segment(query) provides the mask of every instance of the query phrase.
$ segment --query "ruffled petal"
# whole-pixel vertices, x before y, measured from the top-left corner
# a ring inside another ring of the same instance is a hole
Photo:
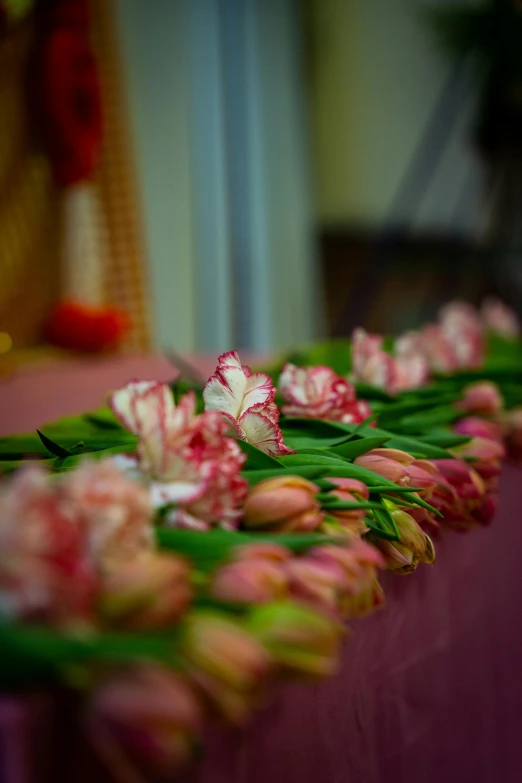
[[[247,379],[241,367],[229,366],[217,367],[216,374],[211,377],[207,383],[203,391],[203,398],[205,405],[205,410],[212,411],[212,410],[224,413],[235,419],[239,418],[247,385]]]
[[[275,424],[267,417],[261,413],[253,412],[248,412],[243,415],[239,421],[239,425],[242,431],[244,439],[266,453],[272,456],[276,456],[293,453],[293,451],[284,445],[282,432],[279,426]]]

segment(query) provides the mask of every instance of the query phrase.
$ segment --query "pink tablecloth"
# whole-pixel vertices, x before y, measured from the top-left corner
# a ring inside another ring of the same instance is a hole
[[[492,527],[463,535],[445,532],[437,543],[438,557],[434,568],[423,566],[411,578],[388,575],[383,579],[388,601],[386,610],[353,624],[353,636],[347,641],[340,674],[326,683],[303,686],[285,686],[243,734],[209,731],[205,759],[188,779],[193,783],[421,783],[519,783],[522,779],[522,565],[522,470],[507,465],[502,478],[500,511]],[[62,413],[74,413],[100,402],[106,389],[134,376],[170,378],[172,371],[164,362],[148,361],[65,371],[0,384],[0,411],[11,405],[12,416],[2,425],[4,430],[28,429]],[[73,758],[67,771],[51,771],[47,779],[59,783],[94,780],[91,769]],[[44,767],[31,778],[0,776],[0,783],[41,783]],[[39,732],[34,722],[26,741],[35,742]],[[7,757],[5,750],[0,741],[0,762]],[[10,757],[11,766],[20,761],[16,753]],[[65,760],[67,743],[59,743]],[[13,736],[1,728],[0,738]]]

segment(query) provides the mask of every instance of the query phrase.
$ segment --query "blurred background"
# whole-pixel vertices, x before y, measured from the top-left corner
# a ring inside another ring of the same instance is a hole
[[[398,331],[431,317],[443,301],[458,296],[477,303],[487,293],[498,294],[520,313],[522,278],[519,249],[522,229],[522,4],[516,0],[81,0],[0,0],[0,354],[12,363],[115,350],[138,355],[166,350],[188,354],[215,354],[233,347],[264,354],[327,336],[347,335],[360,323],[373,330]]]

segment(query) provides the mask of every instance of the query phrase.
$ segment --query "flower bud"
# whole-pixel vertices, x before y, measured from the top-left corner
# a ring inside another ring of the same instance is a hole
[[[206,611],[192,612],[185,623],[182,653],[187,661],[189,675],[199,686],[217,710],[232,722],[238,724],[242,723],[247,716],[251,707],[259,698],[261,686],[271,670],[272,664],[269,654],[262,646],[262,642],[246,629],[226,616]]]
[[[188,563],[177,556],[145,551],[128,561],[112,560],[104,573],[102,583],[102,593],[99,606],[102,617],[111,625],[130,629],[142,630],[159,627],[170,624],[184,613],[191,600],[190,571]]]
[[[504,404],[499,388],[495,383],[488,381],[480,381],[471,384],[464,389],[464,396],[462,400],[457,403],[456,407],[468,413],[480,414],[487,416],[493,416],[500,412],[503,408]]]
[[[244,527],[248,529],[261,529],[266,528],[283,532],[306,532],[313,531],[321,522],[323,518],[319,503],[316,498],[318,491],[317,486],[303,478],[296,476],[282,476],[269,479],[258,484],[249,492],[244,505]]]
[[[388,569],[404,575],[415,571],[419,562],[431,564],[435,561],[435,551],[431,540],[424,532],[410,514],[400,509],[389,511],[396,524],[401,538],[398,542],[373,537],[373,543],[383,554]]]
[[[387,479],[392,482],[402,486],[406,486],[410,483],[409,472],[407,467],[414,459],[403,452],[392,449],[380,449],[378,450],[373,450],[355,459],[354,464],[372,471]],[[399,459],[396,459],[396,455],[399,455]]]
[[[218,569],[214,576],[211,588],[211,593],[214,598],[228,602],[242,604],[255,604],[264,603],[284,597],[287,589],[287,579],[281,564],[271,560],[259,558],[245,559],[227,564]]]
[[[196,738],[199,732],[202,718],[200,705],[192,688],[179,676],[158,666],[150,664],[131,668],[120,672],[112,679],[99,686],[92,699],[90,712],[91,724],[95,729],[94,737],[106,741],[105,733],[117,743],[125,755],[144,775],[170,779],[174,773],[190,759]]]
[[[343,628],[338,621],[308,607],[291,602],[283,602],[261,606],[252,613],[248,627],[267,649],[277,664],[286,672],[292,674],[320,677],[331,675],[336,671]]]

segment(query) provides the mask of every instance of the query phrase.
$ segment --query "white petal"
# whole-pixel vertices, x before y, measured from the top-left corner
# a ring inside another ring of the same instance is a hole
[[[228,414],[235,419],[239,418],[240,412],[247,383],[247,379],[242,369],[237,367],[229,367],[225,366],[217,369],[216,374],[209,379],[203,391],[203,397],[205,405],[205,410],[213,410]]]

